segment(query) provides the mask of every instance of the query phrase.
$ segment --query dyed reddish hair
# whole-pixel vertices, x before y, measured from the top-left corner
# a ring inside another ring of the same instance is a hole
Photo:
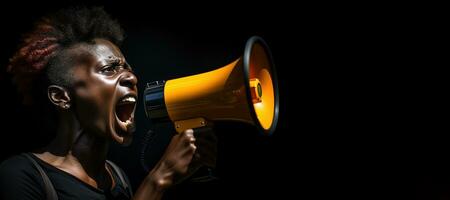
[[[31,103],[32,99],[30,95],[26,95],[31,93],[31,86],[38,76],[48,63],[50,58],[61,48],[61,45],[57,43],[58,40],[56,36],[51,37],[49,33],[54,32],[53,28],[49,23],[47,19],[43,19],[36,24],[33,31],[24,35],[22,43],[19,46],[18,50],[10,60],[10,63],[7,70],[13,74],[14,74],[14,79],[17,85],[19,93],[24,94],[24,102],[27,104]]]
[[[11,58],[7,71],[13,74],[14,80],[18,88],[19,94],[23,95],[25,105],[33,103],[36,96],[36,90],[47,89],[36,87],[39,86],[47,87],[49,83],[63,85],[68,84],[67,71],[69,64],[62,62],[54,62],[62,50],[75,44],[83,42],[91,42],[96,38],[104,38],[119,46],[123,38],[123,32],[118,23],[110,18],[110,17],[102,8],[95,7],[91,8],[73,8],[61,10],[36,22],[32,31],[24,35],[16,53]]]

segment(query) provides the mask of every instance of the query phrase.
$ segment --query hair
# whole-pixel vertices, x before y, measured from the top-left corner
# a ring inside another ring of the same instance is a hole
[[[39,102],[38,96],[44,92],[46,98],[46,89],[49,84],[54,84],[67,87],[71,85],[71,67],[70,58],[62,51],[76,44],[83,43],[92,43],[94,39],[98,38],[107,39],[119,47],[124,37],[123,31],[117,21],[113,20],[101,7],[97,7],[87,8],[83,7],[81,8],[73,8],[63,9],[53,14],[44,17],[36,22],[31,31],[23,36],[17,51],[10,60],[7,71],[12,73],[14,82],[16,83],[19,94],[23,96],[23,103],[27,105]]]
[[[11,58],[8,66],[7,71],[11,73],[13,80],[17,87],[18,94],[23,98],[22,102],[24,106],[19,108],[18,120],[26,122],[28,126],[18,127],[18,132],[24,131],[28,140],[34,141],[24,147],[25,149],[30,150],[43,147],[47,144],[55,137],[58,118],[56,107],[49,101],[47,91],[48,86],[52,84],[70,88],[72,79],[72,70],[73,62],[71,58],[71,54],[64,51],[75,45],[84,43],[93,44],[95,39],[99,38],[109,40],[119,47],[124,37],[123,31],[117,22],[110,17],[101,7],[84,8],[78,8],[73,8],[63,9],[52,14],[46,16],[35,22],[30,32],[23,35],[20,42],[17,50]]]

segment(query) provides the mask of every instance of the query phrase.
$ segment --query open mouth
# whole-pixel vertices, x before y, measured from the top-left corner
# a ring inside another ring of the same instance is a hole
[[[115,113],[120,126],[125,132],[130,132],[135,131],[131,129],[134,127],[134,112],[136,104],[136,97],[132,95],[127,95],[119,99],[119,100],[115,107]]]

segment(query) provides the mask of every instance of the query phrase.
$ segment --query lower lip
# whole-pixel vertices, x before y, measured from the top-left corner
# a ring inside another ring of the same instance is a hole
[[[131,134],[134,130],[134,118],[133,114],[132,114],[130,119],[125,122],[121,121],[117,116],[115,113],[115,117],[119,127],[120,127],[121,131],[119,131],[119,135]]]

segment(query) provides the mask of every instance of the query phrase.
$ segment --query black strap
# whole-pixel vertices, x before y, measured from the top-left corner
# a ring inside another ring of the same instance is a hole
[[[127,178],[123,173],[121,169],[114,163],[108,160],[105,161],[111,166],[111,167],[115,173],[119,178],[122,183],[123,186],[128,193],[129,197],[131,197],[133,196],[131,187],[128,184],[129,182]]]
[[[58,197],[54,188],[49,178],[45,172],[42,168],[29,154],[30,153],[23,153],[24,156],[27,157],[36,168],[39,172],[43,180],[46,194],[47,200],[58,200]]]

